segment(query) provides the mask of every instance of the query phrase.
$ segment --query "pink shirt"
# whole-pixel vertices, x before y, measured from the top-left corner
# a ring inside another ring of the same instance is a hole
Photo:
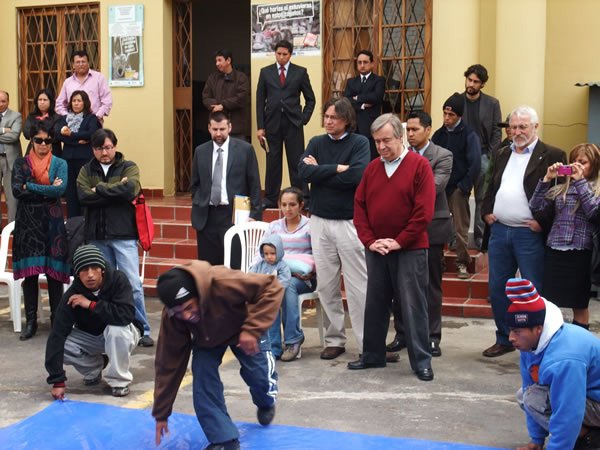
[[[66,115],[69,100],[73,92],[77,90],[82,90],[86,92],[90,99],[92,112],[99,118],[103,118],[104,116],[108,116],[112,107],[112,95],[105,77],[100,72],[90,69],[84,81],[80,82],[75,74],[66,79],[62,87],[59,95],[56,101],[56,112],[61,115]]]

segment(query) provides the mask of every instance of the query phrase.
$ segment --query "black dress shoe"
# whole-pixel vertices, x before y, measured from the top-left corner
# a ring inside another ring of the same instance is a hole
[[[213,443],[206,447],[205,448],[204,450],[240,450],[240,444],[238,439],[234,439],[229,441],[221,443]]]
[[[348,363],[347,367],[351,370],[358,370],[372,368],[379,368],[384,367],[386,366],[386,362],[376,363],[369,363],[365,362],[361,359],[357,359],[359,360],[353,361]]]
[[[420,369],[416,371],[416,374],[419,379],[423,381],[430,381],[434,379],[434,374],[432,368],[423,368],[425,369]]]
[[[399,353],[395,352],[386,352],[386,363],[396,363],[399,361],[400,357]]]
[[[19,338],[22,341],[27,340],[31,338],[36,334],[38,326],[37,324],[37,320],[35,321],[27,321],[26,324],[25,328],[20,335]]]
[[[430,348],[432,357],[438,357],[442,356],[442,352],[438,342],[432,341],[430,344]]]
[[[386,346],[386,351],[389,352],[397,352],[405,348],[406,346],[404,342],[402,342],[396,338],[391,342],[391,343]]]

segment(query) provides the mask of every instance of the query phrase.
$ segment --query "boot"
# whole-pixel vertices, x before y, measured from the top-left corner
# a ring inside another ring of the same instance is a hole
[[[36,334],[38,325],[37,324],[37,318],[35,318],[32,320],[27,319],[26,323],[25,328],[20,335],[19,340],[23,341],[27,340],[31,338]]]
[[[37,309],[38,307],[37,276],[33,277],[26,277],[22,284],[24,297],[26,321],[25,329],[22,332],[19,339],[22,341],[32,338],[37,332]]]

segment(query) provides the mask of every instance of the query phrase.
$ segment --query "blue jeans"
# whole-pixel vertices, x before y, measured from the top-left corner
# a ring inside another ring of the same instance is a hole
[[[226,345],[213,348],[202,348],[194,347],[192,361],[193,385],[193,404],[199,422],[209,442],[214,443],[219,443],[239,438],[239,432],[228,414],[223,393],[223,386],[219,374],[219,368],[224,354],[227,349]],[[270,343],[266,333],[260,340],[260,352],[252,356],[247,355],[239,348],[234,345],[228,346],[241,364],[240,374],[244,381],[248,385],[253,402],[258,408],[269,408],[275,404],[277,393],[277,374],[275,370],[275,361],[270,350]]]
[[[109,263],[126,275],[132,287],[135,310],[135,316],[138,321],[143,324],[144,331],[144,335],[150,335],[150,327],[146,313],[142,283],[140,279],[139,264],[139,257],[137,247],[137,240],[92,240],[90,243],[98,247],[102,252]]]
[[[496,343],[504,345],[511,345],[508,339],[509,330],[505,323],[505,316],[510,302],[505,293],[505,286],[508,279],[514,277],[518,268],[522,277],[530,280],[542,296],[543,285],[544,251],[544,234],[532,231],[527,227],[510,227],[497,222],[491,225],[491,233],[488,247],[489,257],[489,294],[497,329],[496,334]]]
[[[275,357],[280,357],[282,353],[282,347],[281,324],[283,316],[284,341],[285,345],[298,343],[303,340],[304,336],[301,326],[300,319],[301,321],[298,304],[298,295],[311,292],[315,289],[309,287],[304,281],[292,276],[290,284],[285,290],[284,296],[281,307],[273,324],[268,332],[271,343],[271,348]]]

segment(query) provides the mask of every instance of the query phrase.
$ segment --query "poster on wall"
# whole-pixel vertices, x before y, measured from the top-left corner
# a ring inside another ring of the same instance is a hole
[[[320,1],[304,1],[298,2],[252,5],[252,56],[272,56],[277,42],[281,40],[287,40],[294,45],[294,55],[320,55],[321,40],[320,27]]]
[[[109,6],[109,85],[117,87],[138,87],[144,85],[143,59],[143,47],[142,43],[143,31],[143,5]]]

